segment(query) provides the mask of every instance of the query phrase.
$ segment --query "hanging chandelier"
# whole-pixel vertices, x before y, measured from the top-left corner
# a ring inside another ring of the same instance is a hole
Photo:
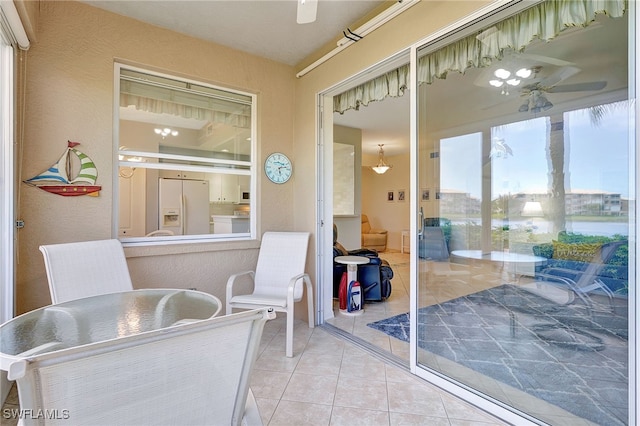
[[[376,166],[371,166],[372,170],[378,174],[383,174],[391,168],[392,168],[392,165],[390,165],[385,162],[384,156],[383,145],[385,144],[378,144],[379,148],[379,155],[378,162]]]

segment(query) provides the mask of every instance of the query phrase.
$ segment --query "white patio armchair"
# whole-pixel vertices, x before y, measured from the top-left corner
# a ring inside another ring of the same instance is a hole
[[[272,309],[264,308],[156,330],[60,350],[39,354],[22,354],[10,360],[9,379],[17,381],[21,411],[28,413],[49,413],[45,416],[27,416],[21,420],[23,425],[84,424],[106,425],[113,424],[150,425],[262,425],[258,409],[249,387],[250,377],[257,356],[264,323],[276,316]]]
[[[308,309],[308,320],[310,329],[314,327],[313,294],[312,285],[309,277],[305,270],[309,233],[303,232],[265,232],[263,236],[257,264],[255,271],[247,271],[232,275],[227,281],[226,294],[226,313],[230,314],[234,308],[249,309],[254,309],[258,307],[271,307],[277,311],[286,313],[286,357],[293,357],[293,340],[294,304],[302,299],[304,290],[306,289]],[[249,294],[242,294],[234,295],[234,286],[248,277],[253,283],[253,292]]]
[[[115,239],[47,245],[39,246],[43,255],[52,302],[54,304],[96,295],[116,292],[133,290],[132,284],[123,248],[119,240]]]

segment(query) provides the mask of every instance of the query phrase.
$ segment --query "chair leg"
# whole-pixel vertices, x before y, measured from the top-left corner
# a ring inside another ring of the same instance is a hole
[[[314,307],[313,294],[311,282],[307,275],[304,280],[306,287],[308,310],[308,322],[309,328],[314,328],[315,323],[314,312]]]
[[[293,335],[294,317],[294,313],[288,310],[286,314],[286,357],[293,357]]]

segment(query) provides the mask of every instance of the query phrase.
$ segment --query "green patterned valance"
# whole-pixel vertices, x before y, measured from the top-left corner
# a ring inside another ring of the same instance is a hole
[[[615,18],[622,17],[628,8],[627,0],[547,0],[502,21],[485,30],[459,40],[418,59],[418,82],[430,84],[437,78],[444,79],[449,71],[464,73],[468,68],[489,66],[493,60],[502,58],[505,48],[523,52],[524,48],[535,40],[549,41],[566,29],[572,27],[586,27],[594,21],[597,14],[604,14]],[[381,100],[388,96],[402,96],[409,83],[408,64],[403,66],[334,97],[334,112],[343,112],[351,108],[358,109],[360,105],[366,105],[371,101]]]

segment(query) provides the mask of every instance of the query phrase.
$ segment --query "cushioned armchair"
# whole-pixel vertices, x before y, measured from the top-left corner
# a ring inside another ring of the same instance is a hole
[[[379,229],[372,228],[367,215],[363,214],[361,216],[361,234],[362,236],[361,241],[362,247],[370,249],[374,249],[381,252],[386,250],[387,240],[387,230]]]
[[[344,248],[337,240],[337,228],[334,223],[333,230],[333,256],[364,256],[370,259],[369,264],[358,265],[358,281],[361,285],[363,289],[365,301],[381,301],[389,297],[391,290],[391,280],[393,277],[393,272],[389,264],[386,260],[379,258],[376,250],[362,248],[349,251]],[[339,294],[339,287],[342,276],[346,271],[346,265],[338,263],[334,261],[333,272],[333,294],[336,299]]]

